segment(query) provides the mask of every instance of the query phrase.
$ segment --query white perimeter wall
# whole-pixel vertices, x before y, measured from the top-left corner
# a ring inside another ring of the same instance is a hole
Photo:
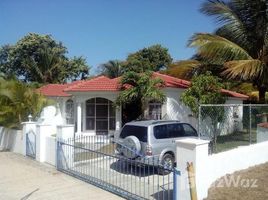
[[[186,166],[187,162],[193,162],[195,170],[195,176],[198,198],[200,200],[207,197],[209,187],[213,184],[212,183],[222,176],[260,164],[268,162],[268,142],[264,142],[248,146],[239,147],[235,149],[220,153],[211,155],[208,155],[208,142],[204,142],[204,140],[192,139],[184,139],[177,142],[177,167],[179,171],[180,169],[182,175],[179,180],[179,185],[181,182],[181,186],[178,189],[178,199],[182,199],[186,200],[190,199],[190,192],[189,187],[185,187],[185,183],[188,184],[188,179],[187,175]]]
[[[23,135],[21,130],[5,129],[7,128],[1,127],[0,128],[0,150],[8,150],[12,152],[17,153],[23,154]]]

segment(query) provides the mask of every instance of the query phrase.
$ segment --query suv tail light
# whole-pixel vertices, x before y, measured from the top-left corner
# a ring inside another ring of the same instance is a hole
[[[147,144],[145,152],[146,156],[152,156],[152,146],[148,145]]]

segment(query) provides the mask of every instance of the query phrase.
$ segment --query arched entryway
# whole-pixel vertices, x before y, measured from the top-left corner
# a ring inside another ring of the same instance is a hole
[[[115,112],[115,108],[113,102],[107,99],[103,98],[93,98],[86,101],[86,122],[85,126],[86,130],[91,131],[95,131],[97,135],[104,135],[108,134],[109,131],[114,131],[116,126]]]

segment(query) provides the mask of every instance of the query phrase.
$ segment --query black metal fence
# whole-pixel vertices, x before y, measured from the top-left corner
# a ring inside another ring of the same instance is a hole
[[[162,166],[160,161],[156,158],[152,157],[132,156],[136,159],[131,159],[121,155],[116,151],[119,149],[126,148],[123,150],[132,155],[134,152],[123,145],[118,143],[114,139],[107,136],[81,136],[74,139],[62,140],[57,140],[57,169],[68,174],[90,183],[128,199],[151,199],[166,200],[173,199],[173,193],[175,192],[173,189],[174,169],[171,167]]]
[[[211,140],[210,150],[213,153],[224,151],[241,146],[252,144],[259,142],[258,135],[260,135],[260,128],[267,123],[268,111],[268,105],[252,104],[218,104],[220,105],[212,104],[209,105],[205,104],[204,105],[200,105],[199,110],[198,131],[201,137],[206,138]]]

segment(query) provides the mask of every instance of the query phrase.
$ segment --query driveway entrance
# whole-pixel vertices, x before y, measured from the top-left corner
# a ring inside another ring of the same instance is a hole
[[[53,167],[44,165],[20,155],[8,152],[0,152],[0,199],[7,200],[77,200],[87,200],[91,199],[106,200],[120,200],[121,198],[108,192],[62,173],[58,171]]]

